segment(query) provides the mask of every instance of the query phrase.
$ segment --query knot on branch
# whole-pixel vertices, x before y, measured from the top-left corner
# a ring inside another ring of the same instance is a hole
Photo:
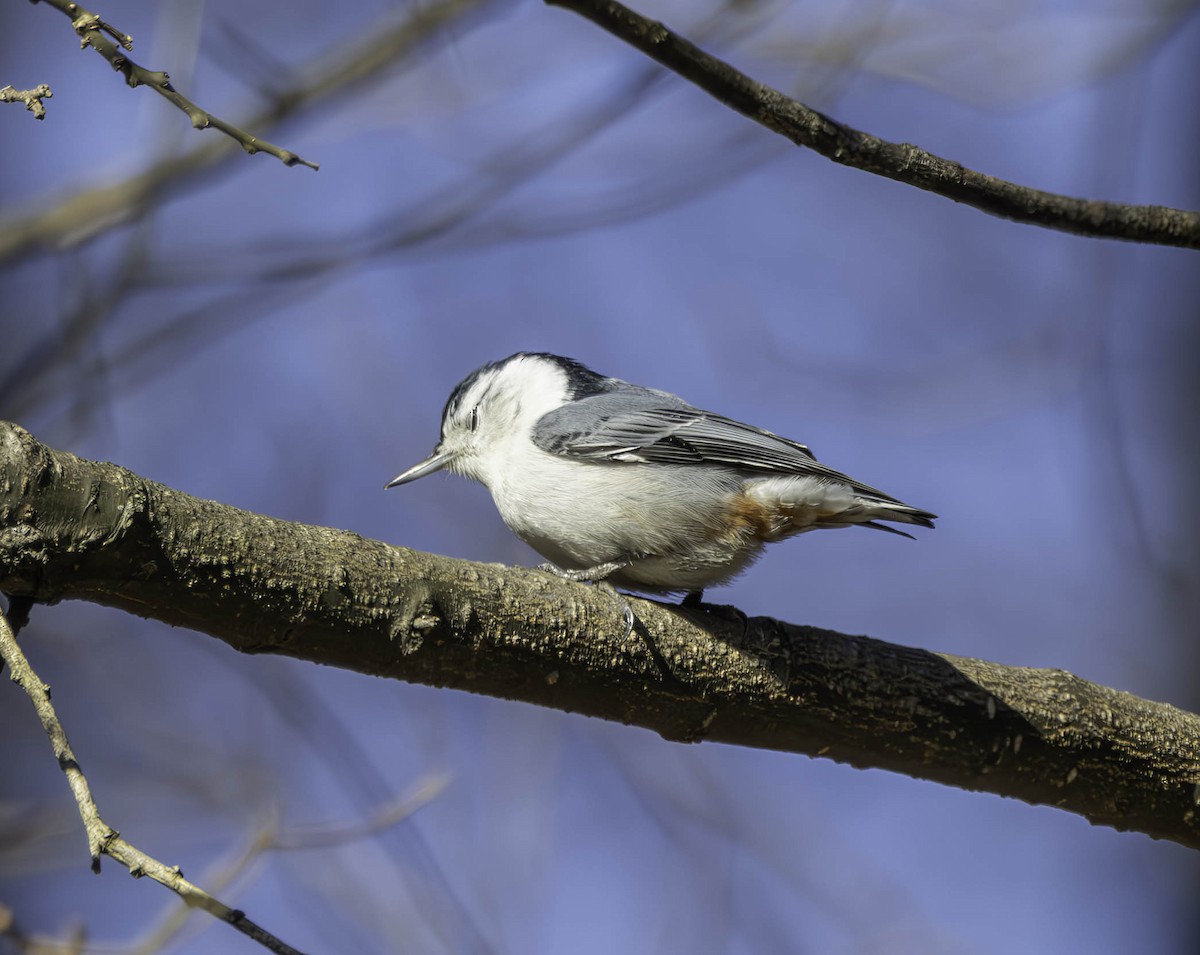
[[[81,38],[81,49],[85,49],[89,45],[95,46],[94,39],[88,34],[103,32],[115,39],[119,45],[127,51],[131,51],[133,47],[133,39],[130,35],[123,33],[104,21],[97,15],[88,11],[80,10],[80,15],[71,22],[74,30]]]

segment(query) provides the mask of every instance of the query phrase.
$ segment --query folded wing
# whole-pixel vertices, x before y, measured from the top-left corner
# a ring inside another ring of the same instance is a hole
[[[673,396],[647,389],[639,396],[603,394],[573,402],[545,415],[534,428],[533,441],[545,451],[570,457],[612,462],[683,465],[709,463],[763,474],[812,476],[847,485],[857,493],[900,504],[897,499],[820,463],[806,446],[755,427],[671,400]]]

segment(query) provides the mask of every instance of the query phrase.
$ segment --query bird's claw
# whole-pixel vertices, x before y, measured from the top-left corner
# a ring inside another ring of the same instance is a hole
[[[620,603],[625,627],[623,640],[627,640],[633,632],[637,619],[627,599],[603,579],[628,565],[628,561],[612,561],[589,568],[577,569],[565,569],[548,562],[541,565],[537,569],[568,580],[592,584],[598,588],[607,590]]]

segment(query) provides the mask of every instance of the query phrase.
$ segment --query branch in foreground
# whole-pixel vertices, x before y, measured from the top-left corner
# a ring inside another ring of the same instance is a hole
[[[51,98],[53,95],[49,85],[41,84],[34,88],[26,90],[18,90],[10,85],[0,88],[0,103],[21,102],[25,104],[26,110],[31,111],[36,119],[41,120],[45,118],[45,107],[41,100]]]
[[[4,614],[0,613],[0,657],[9,665],[12,681],[20,686],[30,698],[52,746],[55,756],[71,787],[86,831],[94,872],[100,872],[100,855],[106,854],[126,867],[135,878],[147,876],[177,893],[190,908],[200,908],[229,924],[270,951],[284,955],[302,955],[298,951],[264,930],[239,910],[232,909],[183,877],[180,867],[170,867],[142,852],[127,842],[101,818],[86,779],[74,755],[50,699],[49,687],[41,681],[26,659]]]
[[[81,48],[90,46],[106,59],[115,70],[123,74],[129,87],[148,86],[185,113],[195,129],[215,128],[238,142],[247,153],[265,152],[279,159],[287,166],[302,165],[318,171],[319,164],[304,159],[295,153],[256,137],[242,129],[219,118],[202,109],[174,89],[166,72],[147,70],[122,53],[122,48],[126,51],[132,50],[133,42],[132,37],[117,30],[98,16],[69,0],[31,0],[49,4],[70,18],[74,29],[81,39]]]
[[[1055,671],[1006,666],[760,618],[696,610],[630,598],[643,627],[627,638],[619,610],[607,594],[539,572],[453,560],[394,547],[344,531],[286,522],[185,495],[114,465],[91,462],[46,447],[16,425],[0,423],[0,591],[46,602],[82,598],[216,636],[244,653],[278,653],[377,675],[498,696],[638,725],[680,742],[711,740],[826,757],[1067,809],[1097,823],[1200,847],[1200,717]]]
[[[1081,199],[1037,190],[982,174],[908,144],[891,143],[838,122],[749,77],[665,27],[612,0],[544,0],[548,4],[570,10],[586,18],[694,84],[738,112],[773,131],[836,162],[912,185],[1002,218],[1081,235],[1200,249],[1200,212]]]

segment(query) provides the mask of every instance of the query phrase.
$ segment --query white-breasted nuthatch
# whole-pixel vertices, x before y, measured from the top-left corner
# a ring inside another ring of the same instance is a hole
[[[650,593],[684,592],[696,599],[705,588],[727,582],[751,564],[768,544],[811,529],[857,525],[911,536],[877,521],[933,527],[934,516],[818,463],[807,447],[770,432],[692,407],[676,395],[597,374],[574,360],[544,353],[519,353],[473,371],[453,390],[442,412],[441,439],[429,457],[395,477],[386,487],[401,485],[443,468],[474,479],[488,487],[503,520],[514,533],[554,565],[546,568],[571,579],[607,582]]]

